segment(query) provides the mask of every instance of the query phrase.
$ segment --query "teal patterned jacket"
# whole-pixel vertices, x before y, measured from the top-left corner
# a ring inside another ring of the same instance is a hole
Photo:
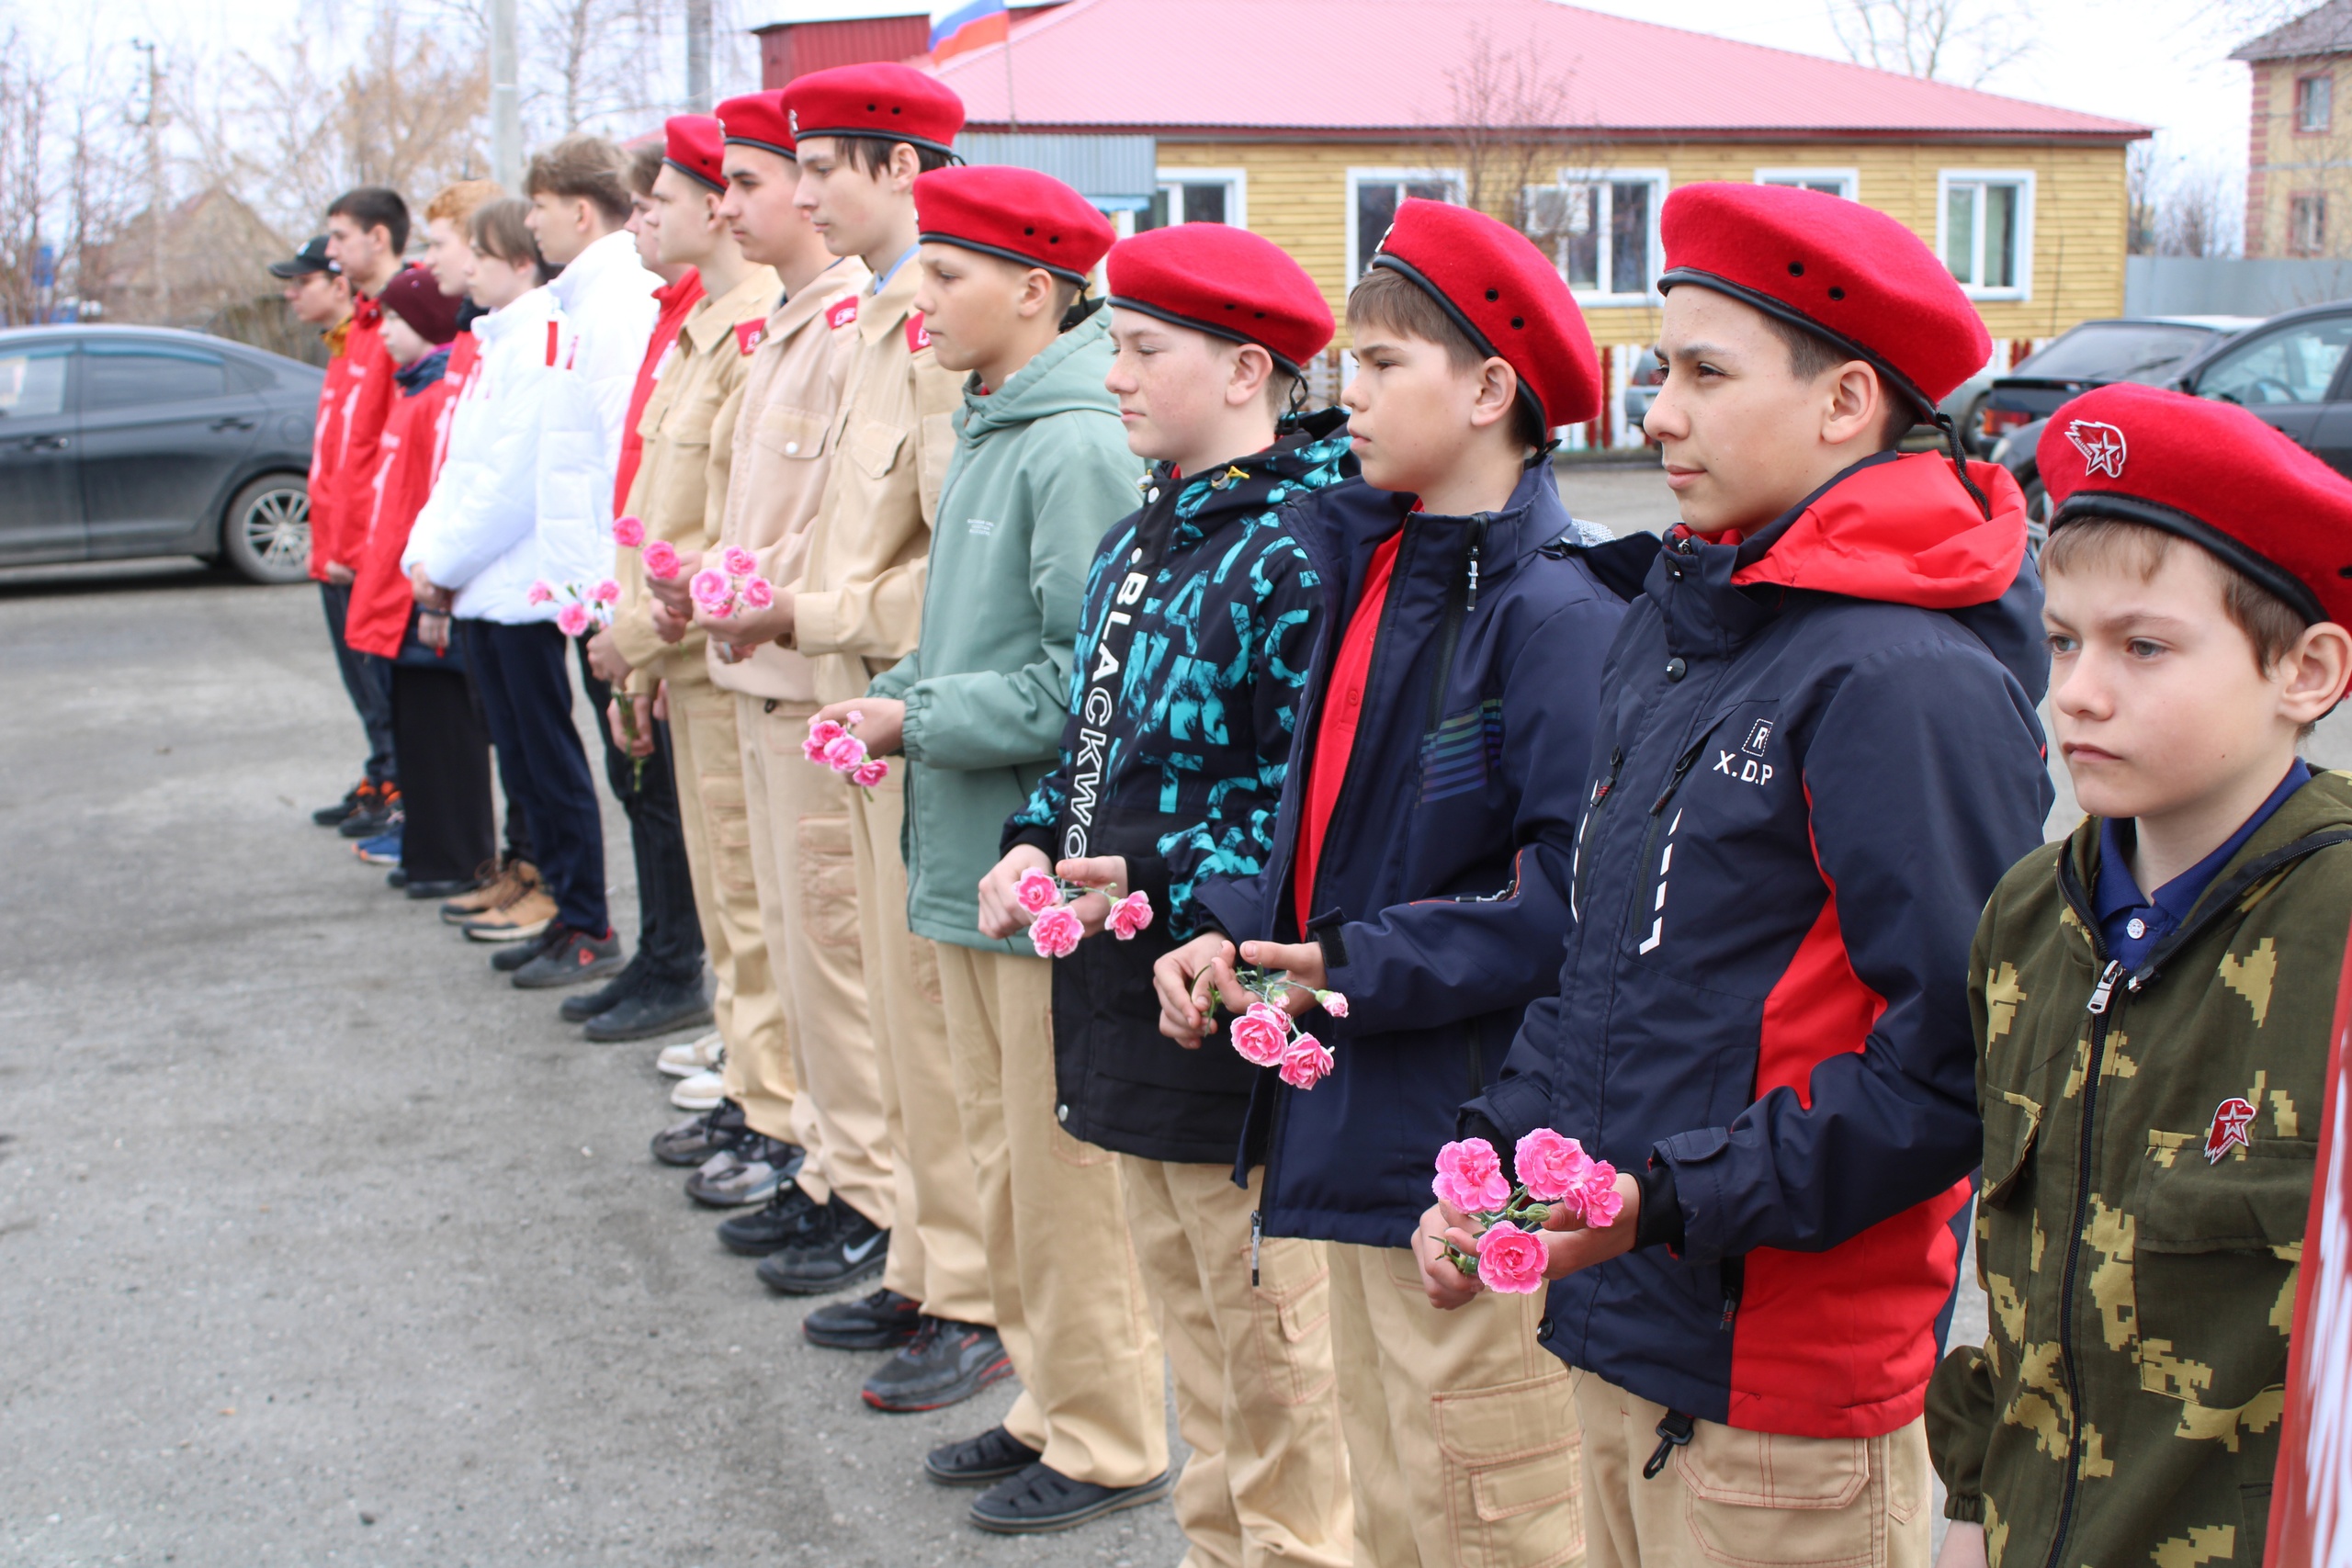
[[[1107,534],[1088,576],[1072,667],[1070,709],[1058,761],[1006,824],[1003,847],[1027,842],[1059,859],[1074,792],[1092,764],[1078,713],[1113,601],[1139,542],[1168,541],[1139,605],[1103,746],[1088,852],[1127,856],[1131,885],[1149,894],[1164,937],[1187,938],[1201,923],[1192,890],[1204,874],[1249,877],[1263,866],[1290,753],[1300,694],[1318,643],[1323,598],[1317,575],[1287,523],[1291,507],[1356,475],[1341,418],[1331,410],[1267,451],[1212,473],[1172,481],[1162,466],[1141,480],[1147,504]]]

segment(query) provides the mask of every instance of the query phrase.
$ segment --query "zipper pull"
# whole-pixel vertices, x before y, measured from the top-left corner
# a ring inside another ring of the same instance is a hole
[[[1660,1442],[1644,1465],[1642,1473],[1645,1480],[1654,1479],[1665,1469],[1674,1449],[1690,1444],[1694,1433],[1695,1423],[1692,1417],[1683,1413],[1669,1411],[1655,1427]]]
[[[2103,1015],[2107,1012],[2114,987],[2120,977],[2124,967],[2120,960],[2110,960],[2102,972],[2086,1004],[2086,1011],[2093,1016]]]
[[[1253,1290],[1260,1287],[1260,1252],[1262,1230],[1261,1212],[1253,1209],[1250,1215],[1250,1283]]]
[[[1473,520],[1467,560],[1467,589],[1465,613],[1476,608],[1480,580],[1480,562],[1483,544],[1487,529],[1487,519],[1484,513]]]
[[[1621,770],[1624,754],[1622,748],[1614,748],[1611,754],[1610,769],[1607,777],[1595,786],[1589,804],[1597,807],[1612,789]]]

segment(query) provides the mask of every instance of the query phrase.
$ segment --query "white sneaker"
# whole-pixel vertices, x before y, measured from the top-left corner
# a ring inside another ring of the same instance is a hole
[[[657,1058],[657,1066],[660,1071],[669,1076],[684,1078],[718,1067],[723,1058],[724,1047],[719,1034],[713,1030],[689,1043],[663,1047]]]
[[[670,1097],[673,1105],[686,1111],[706,1111],[718,1105],[726,1095],[722,1073],[712,1068],[681,1079],[674,1087]]]

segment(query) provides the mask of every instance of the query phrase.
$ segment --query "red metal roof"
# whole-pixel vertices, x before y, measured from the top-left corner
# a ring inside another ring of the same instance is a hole
[[[1073,0],[1018,28],[1009,45],[990,45],[953,58],[939,73],[964,96],[975,127],[1000,130],[1007,124],[1006,48],[1012,50],[1012,101],[1022,130],[1194,131],[1348,139],[1423,133],[1460,121],[1453,87],[1483,42],[1496,57],[1534,51],[1544,71],[1569,76],[1569,130],[1642,140],[1695,136],[2115,141],[2148,135],[2141,125],[1538,0]]]

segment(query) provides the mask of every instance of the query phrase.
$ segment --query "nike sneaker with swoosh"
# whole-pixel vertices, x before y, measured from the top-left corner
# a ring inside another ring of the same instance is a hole
[[[878,1274],[887,1260],[888,1234],[836,1196],[810,1214],[805,1229],[783,1248],[763,1259],[757,1269],[760,1278],[772,1288],[787,1294],[814,1295],[835,1292]]]

